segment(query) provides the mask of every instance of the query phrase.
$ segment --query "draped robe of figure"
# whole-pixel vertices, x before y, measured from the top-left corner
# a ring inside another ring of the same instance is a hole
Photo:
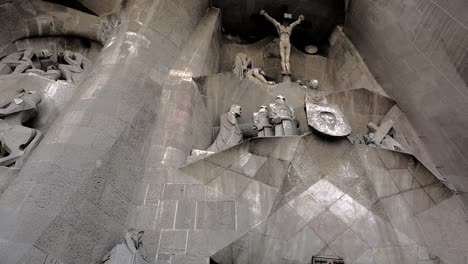
[[[236,117],[233,113],[229,112],[228,113],[222,114],[220,118],[220,130],[218,135],[214,142],[207,150],[208,151],[218,152],[231,147],[238,144],[242,141],[243,136],[238,124]]]

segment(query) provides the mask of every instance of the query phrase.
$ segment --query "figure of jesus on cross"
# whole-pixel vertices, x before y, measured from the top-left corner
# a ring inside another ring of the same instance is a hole
[[[280,53],[281,59],[282,75],[291,75],[290,68],[290,53],[291,49],[290,36],[294,28],[302,22],[306,18],[302,15],[299,16],[298,20],[288,25],[287,21],[284,22],[283,25],[270,16],[263,10],[261,10],[260,13],[262,15],[268,20],[275,26],[280,37]]]

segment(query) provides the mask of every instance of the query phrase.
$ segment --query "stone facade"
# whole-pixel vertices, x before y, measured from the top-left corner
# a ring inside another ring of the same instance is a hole
[[[99,263],[117,245],[123,245],[123,234],[129,229],[138,236],[135,246],[137,254],[127,245],[128,260],[160,264],[197,263],[309,263],[315,255],[337,256],[352,264],[367,263],[463,263],[468,257],[466,178],[462,174],[466,136],[462,134],[465,87],[464,50],[466,27],[461,0],[449,5],[445,2],[393,1],[385,5],[364,0],[351,1],[345,26],[335,29],[327,41],[318,45],[319,55],[309,55],[293,47],[291,53],[292,82],[282,80],[277,40],[269,37],[252,44],[242,45],[226,39],[222,22],[233,14],[210,6],[208,1],[156,0],[103,1],[77,0],[91,12],[84,13],[55,1],[0,1],[0,58],[29,48],[79,52],[92,61],[93,66],[82,73],[75,83],[51,80],[31,72],[0,76],[0,101],[4,101],[18,88],[28,88],[41,94],[37,117],[23,124],[44,133],[44,137],[20,167],[0,167],[0,264],[42,264],[47,263],[80,264]],[[309,88],[303,84],[312,78],[320,81],[327,101],[340,109],[355,134],[366,134],[369,121],[379,125],[391,119],[411,150],[406,153],[353,144],[345,138],[331,138],[315,132],[308,126],[304,100]],[[284,95],[291,115],[299,125],[297,131],[275,137],[256,137],[252,116],[260,107],[273,102],[278,95]],[[207,149],[215,140],[221,125],[219,116],[229,111],[230,105],[240,105],[242,112],[235,125],[245,141],[193,162],[185,163],[192,149]],[[232,74],[232,65],[239,51],[251,57],[255,68],[263,68],[267,80],[276,82],[261,83]],[[442,21],[447,30],[439,29],[433,21]],[[312,21],[305,20],[300,26],[311,27]],[[2,144],[0,157],[9,154]],[[298,28],[295,36],[308,31]],[[316,10],[311,3],[306,10]]]

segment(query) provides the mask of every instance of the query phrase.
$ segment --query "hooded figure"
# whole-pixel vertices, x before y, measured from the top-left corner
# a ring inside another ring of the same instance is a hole
[[[243,137],[242,131],[240,129],[237,120],[237,118],[241,116],[241,107],[238,105],[232,105],[229,112],[221,115],[220,118],[220,130],[218,135],[214,142],[206,151],[218,152],[226,149],[238,144],[242,141]]]
[[[246,74],[249,69],[253,69],[253,60],[245,54],[243,53],[238,53],[236,56],[234,65],[233,66],[233,70],[234,74],[238,75],[242,79],[246,77]]]

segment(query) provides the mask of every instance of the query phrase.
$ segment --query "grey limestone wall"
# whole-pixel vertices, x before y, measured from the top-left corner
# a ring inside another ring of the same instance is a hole
[[[377,82],[353,44],[343,32],[341,26],[338,26],[331,35],[329,39],[330,44],[328,57],[327,72],[330,80],[333,84],[334,89],[338,91],[342,90],[364,88],[388,97],[388,95]]]
[[[468,192],[467,170],[468,172],[468,136],[466,131],[468,104],[467,74],[468,42],[468,22],[467,18],[468,6],[467,1],[417,0],[372,1],[364,0],[352,1],[344,30],[366,62],[369,68],[386,92],[395,99],[416,130],[421,141],[425,144],[439,172],[460,191]]]

